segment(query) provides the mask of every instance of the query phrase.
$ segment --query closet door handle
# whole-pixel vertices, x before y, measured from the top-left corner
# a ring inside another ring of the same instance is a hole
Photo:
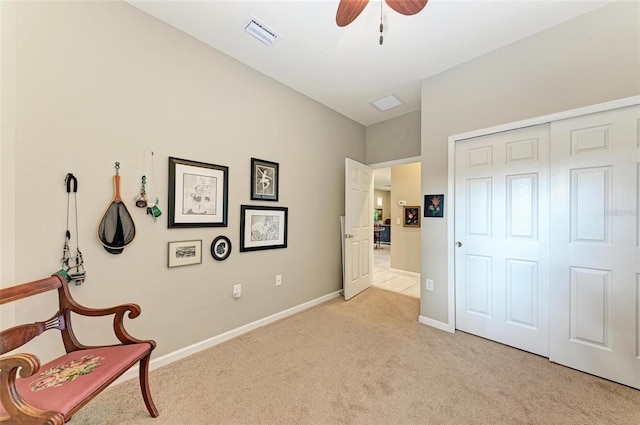
[[[463,244],[461,243],[463,242],[457,241],[456,243],[456,247],[462,247]]]

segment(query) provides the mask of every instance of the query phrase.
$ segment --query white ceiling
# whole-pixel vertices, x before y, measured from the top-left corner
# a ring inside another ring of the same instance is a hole
[[[383,3],[384,44],[379,46],[380,1],[372,0],[359,17],[347,27],[339,28],[334,21],[339,0],[259,0],[255,1],[231,0],[186,1],[130,0],[130,4],[189,34],[270,77],[366,126],[420,109],[420,82],[425,78],[605,5],[612,0],[584,1],[571,0],[495,1],[430,0],[419,14],[412,16],[399,15]],[[253,16],[282,36],[274,45],[266,46],[245,32],[244,27]],[[403,105],[385,112],[379,111],[369,103],[393,92],[405,101]]]
[[[389,191],[391,190],[391,167],[385,167],[383,168],[378,168],[374,169],[374,187],[376,190]]]

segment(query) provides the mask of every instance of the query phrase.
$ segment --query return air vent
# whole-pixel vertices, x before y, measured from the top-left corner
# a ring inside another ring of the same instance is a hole
[[[384,112],[395,107],[405,104],[404,100],[393,94],[391,94],[370,103],[373,106],[379,110],[379,111]]]
[[[269,46],[278,40],[281,37],[276,32],[269,28],[263,23],[256,19],[253,16],[249,23],[245,27],[245,31],[263,43]]]

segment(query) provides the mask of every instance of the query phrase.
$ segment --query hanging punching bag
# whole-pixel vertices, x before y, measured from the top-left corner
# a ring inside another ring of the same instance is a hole
[[[125,246],[132,242],[135,236],[135,225],[132,218],[122,200],[120,196],[120,189],[119,162],[116,162],[115,168],[117,174],[113,176],[114,188],[114,195],[101,220],[97,230],[97,236],[106,251],[112,254],[118,254],[122,253]]]

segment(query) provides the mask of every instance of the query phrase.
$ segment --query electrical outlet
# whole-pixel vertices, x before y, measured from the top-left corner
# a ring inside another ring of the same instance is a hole
[[[427,278],[425,282],[425,286],[426,290],[431,291],[435,290],[434,289],[434,280],[430,279]]]
[[[241,297],[241,284],[235,284],[233,287],[233,298],[237,298],[236,299]]]
[[[282,283],[282,275],[278,274],[275,279],[275,284],[276,286],[280,286]]]

